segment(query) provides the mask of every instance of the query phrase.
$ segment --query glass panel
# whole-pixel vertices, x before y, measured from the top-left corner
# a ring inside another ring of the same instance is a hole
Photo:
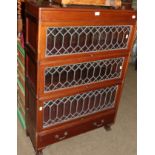
[[[107,87],[102,89],[91,91],[85,93],[79,94],[72,96],[65,97],[54,100],[51,100],[47,102],[44,102],[43,119],[43,126],[44,128],[47,127],[70,120],[88,115],[114,107],[115,100],[118,87],[119,86],[110,86],[112,87]]]
[[[45,68],[45,92],[48,92],[53,90],[81,85],[93,82],[97,82],[105,80],[114,79],[116,79],[120,77],[121,75],[121,70],[122,70],[120,66],[122,66],[124,61],[124,59],[122,56],[121,58],[117,58],[107,59],[89,62],[76,64],[70,65],[61,66],[57,67],[49,67]]]
[[[117,49],[126,49],[128,44],[128,39],[130,34],[131,28],[131,26],[127,25],[121,25],[119,26],[93,26],[65,27],[51,27],[47,29],[47,35],[46,52],[46,56],[58,55],[62,54],[83,53],[88,52],[101,51]]]

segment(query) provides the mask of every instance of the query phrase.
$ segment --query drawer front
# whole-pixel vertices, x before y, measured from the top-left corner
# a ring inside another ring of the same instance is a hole
[[[91,83],[97,82],[114,79],[117,79],[121,77],[122,70],[124,62],[125,57],[119,57],[117,58],[113,58],[100,60],[82,63],[69,65],[60,66],[52,67],[46,67],[44,70],[44,92],[46,93],[51,91],[58,90],[64,88],[73,87]]]
[[[92,114],[102,111],[106,111],[105,110],[114,108],[118,89],[118,85],[113,85],[115,86],[111,86],[104,88],[83,93],[71,96],[60,98],[54,100],[50,100],[43,103],[43,128],[45,128],[56,125],[57,124],[72,120],[78,118],[86,116]]]
[[[101,52],[115,50],[126,49],[128,48],[128,44],[132,27],[133,26],[127,25],[114,25],[112,26],[79,26],[55,27],[51,27],[47,28],[46,37],[46,49],[45,56],[48,57],[56,55],[62,55],[78,53],[82,53]]]
[[[64,126],[61,128],[53,128],[53,130],[48,130],[48,132],[45,132],[47,131],[38,134],[38,147],[41,148],[48,145],[68,138],[94,129],[101,127],[107,124],[113,124],[114,122],[115,112],[113,111],[114,112],[110,111],[112,112],[104,113],[99,115],[95,115],[92,119],[92,117],[86,118],[88,119],[78,121],[76,124],[69,125],[69,124]]]

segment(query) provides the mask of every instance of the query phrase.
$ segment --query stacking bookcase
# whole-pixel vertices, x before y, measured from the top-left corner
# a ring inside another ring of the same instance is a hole
[[[48,3],[47,1],[40,2],[26,2],[26,39],[25,52],[26,50],[25,79],[26,83],[25,88],[26,103],[25,104],[26,109],[25,113],[26,123],[26,133],[30,138],[37,155],[41,155],[44,148],[48,145],[88,131],[101,127],[104,127],[107,131],[115,121],[127,69],[130,55],[136,31],[136,12],[133,10],[111,9],[106,9],[102,7],[78,6],[70,6],[66,7],[53,3]]]

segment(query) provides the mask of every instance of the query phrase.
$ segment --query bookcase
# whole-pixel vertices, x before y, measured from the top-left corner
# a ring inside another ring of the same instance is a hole
[[[128,65],[129,58],[135,35],[136,29],[136,12],[133,10],[111,9],[106,9],[102,7],[78,6],[72,6],[64,7],[58,4],[45,2],[26,2],[26,40],[25,49],[26,53],[25,70],[25,90],[26,100],[25,104],[26,132],[30,138],[37,155],[43,154],[42,150],[47,146],[51,144],[100,127],[104,127],[107,131],[115,121],[124,82]]]

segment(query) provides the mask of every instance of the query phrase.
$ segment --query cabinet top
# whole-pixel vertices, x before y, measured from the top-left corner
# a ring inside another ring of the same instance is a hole
[[[34,17],[35,20],[42,22],[69,21],[81,21],[79,22],[86,21],[84,22],[88,21],[89,22],[93,20],[94,21],[108,21],[112,23],[112,22],[117,21],[117,23],[127,24],[130,23],[135,23],[136,19],[136,11],[132,9],[128,10],[119,9],[115,9],[110,7],[92,6],[69,6],[65,7],[61,5],[54,3],[50,3],[46,0],[38,0],[37,2],[33,0],[30,0],[26,2],[26,14],[32,17]],[[131,17],[134,16],[134,18]]]

